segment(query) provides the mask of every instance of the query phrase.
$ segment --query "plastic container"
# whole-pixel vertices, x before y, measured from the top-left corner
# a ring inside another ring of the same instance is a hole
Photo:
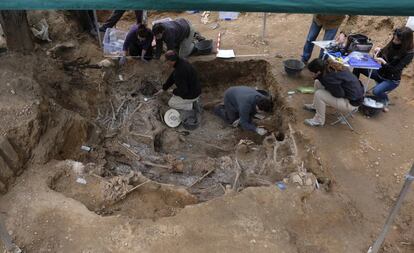
[[[410,16],[408,19],[406,26],[407,27],[412,28],[410,29],[414,30],[414,16]]]
[[[118,57],[122,55],[123,51],[123,46],[127,33],[127,32],[113,28],[108,28],[105,33],[103,41],[103,46],[104,56],[111,57]]]
[[[290,76],[295,76],[299,74],[305,66],[305,64],[299,60],[293,59],[288,59],[283,62],[286,73]]]
[[[238,18],[239,12],[228,12],[220,11],[219,14],[219,19],[224,20],[236,20]]]

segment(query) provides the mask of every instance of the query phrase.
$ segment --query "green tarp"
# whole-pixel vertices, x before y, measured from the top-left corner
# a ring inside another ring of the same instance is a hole
[[[97,10],[102,9],[108,10],[115,9],[125,9],[129,10],[134,9],[157,10],[196,10],[227,11],[266,12],[293,13],[315,13],[350,14],[380,15],[395,16],[410,16],[414,15],[414,0],[0,0],[0,9],[20,9],[24,10],[37,9],[78,9],[82,10],[93,9]]]
[[[319,13],[373,15],[406,16],[414,15],[414,0],[0,0],[0,9],[21,9],[25,10],[36,9],[79,9],[83,10],[90,9],[129,9],[164,10],[191,10],[232,11],[259,12],[298,13]]]

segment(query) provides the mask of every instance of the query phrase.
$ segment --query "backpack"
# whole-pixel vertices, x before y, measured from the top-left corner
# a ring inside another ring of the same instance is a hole
[[[373,46],[373,44],[370,39],[366,36],[361,34],[350,34],[347,39],[347,43],[344,49],[343,50],[345,55],[347,55],[352,52],[356,51],[358,52],[369,53]]]

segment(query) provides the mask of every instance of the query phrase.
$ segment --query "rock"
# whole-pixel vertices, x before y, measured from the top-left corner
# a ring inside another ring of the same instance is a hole
[[[303,181],[299,174],[294,174],[290,176],[290,181],[291,183],[295,183],[301,185],[303,185]]]
[[[63,52],[67,50],[73,49],[75,47],[75,43],[73,42],[63,42],[65,43],[60,43],[55,46],[47,51],[48,56],[49,55],[52,54],[55,58],[56,56],[56,55]]]
[[[7,189],[6,185],[0,181],[0,194],[2,194],[6,193]]]
[[[115,66],[114,62],[108,59],[105,59],[101,61],[97,64],[99,65],[97,66],[109,68],[110,67]]]
[[[1,156],[0,159],[0,180],[5,183],[6,183],[12,178],[14,173],[13,172]]]
[[[8,164],[10,168],[14,171],[15,175],[18,175],[21,170],[22,163],[17,153],[12,146],[8,140],[6,136],[1,136],[0,139],[0,154]]]
[[[307,174],[304,181],[306,186],[311,186],[316,184],[316,177],[311,173],[307,173]]]

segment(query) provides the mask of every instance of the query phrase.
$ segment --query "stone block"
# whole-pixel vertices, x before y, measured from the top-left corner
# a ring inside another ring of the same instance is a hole
[[[7,184],[8,181],[13,178],[14,173],[13,172],[1,156],[0,158],[0,180],[5,183]]]
[[[1,136],[0,139],[0,154],[8,165],[10,169],[12,169],[15,175],[19,174],[18,173],[21,169],[22,164],[20,159],[17,153],[14,149],[13,147],[5,136]]]

